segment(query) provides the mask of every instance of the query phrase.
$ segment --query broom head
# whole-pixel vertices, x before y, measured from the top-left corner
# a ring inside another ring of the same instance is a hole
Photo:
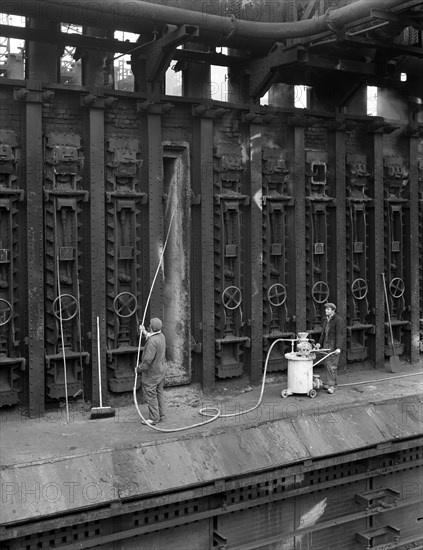
[[[90,419],[106,418],[115,416],[115,409],[111,407],[92,407],[91,412]]]

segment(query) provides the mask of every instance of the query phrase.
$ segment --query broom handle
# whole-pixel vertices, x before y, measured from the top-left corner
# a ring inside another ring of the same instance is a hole
[[[100,408],[102,408],[102,388],[101,373],[101,369],[100,348],[100,337],[99,322],[99,318],[97,315],[97,345],[98,363],[98,367],[99,387],[99,392]]]
[[[385,299],[386,309],[387,309],[388,323],[390,334],[391,344],[393,356],[395,356],[395,346],[394,342],[392,325],[390,313],[389,308],[389,302],[386,285],[385,277],[385,273],[382,273],[383,282]]]

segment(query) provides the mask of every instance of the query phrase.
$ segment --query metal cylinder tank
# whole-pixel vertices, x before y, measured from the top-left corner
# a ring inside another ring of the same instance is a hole
[[[284,355],[286,359],[288,359],[288,393],[308,394],[313,388],[313,362],[315,358],[314,353],[306,356],[300,355],[295,352],[291,352]]]

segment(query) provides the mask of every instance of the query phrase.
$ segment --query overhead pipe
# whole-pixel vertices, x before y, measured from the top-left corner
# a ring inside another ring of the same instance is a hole
[[[204,11],[197,11],[139,0],[103,0],[99,2],[88,2],[84,3],[79,0],[22,0],[18,2],[12,1],[0,1],[0,12],[8,13],[51,22],[59,22],[106,28],[112,28],[141,34],[152,31],[154,27],[167,24],[180,25],[184,24],[198,26],[200,30],[199,42],[222,45],[235,48],[251,50],[264,50],[271,47],[276,42],[288,39],[301,38],[329,31],[334,31],[369,16],[372,9],[381,9],[385,11],[403,5],[405,0],[360,0],[340,8],[328,11],[323,15],[304,20],[291,22],[265,22],[240,19],[233,14],[216,15],[214,6],[221,6],[218,2],[198,3]]]

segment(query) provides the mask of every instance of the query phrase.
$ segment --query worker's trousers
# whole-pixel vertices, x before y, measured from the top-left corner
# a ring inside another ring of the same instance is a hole
[[[340,355],[338,354],[333,354],[328,357],[325,361],[326,371],[327,385],[337,387],[337,372]]]
[[[143,380],[142,382],[143,394],[148,406],[149,419],[158,422],[165,417],[164,402],[164,385],[165,377],[164,375],[158,383],[149,381],[147,382]]]

